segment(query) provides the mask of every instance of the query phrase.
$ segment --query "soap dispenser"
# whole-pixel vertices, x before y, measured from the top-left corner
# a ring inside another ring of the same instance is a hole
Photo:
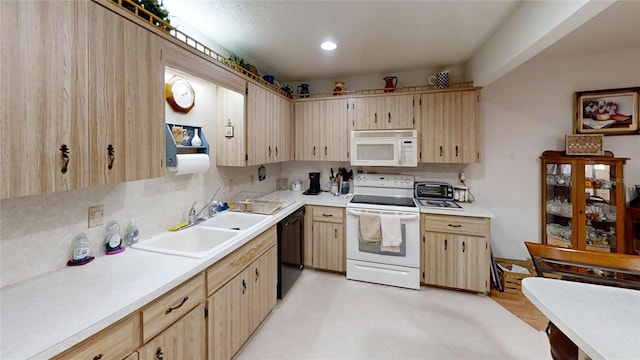
[[[139,229],[137,225],[136,226],[137,219],[133,218],[130,222],[125,231],[124,238],[124,242],[126,246],[130,246],[138,242],[139,238]]]
[[[70,249],[70,259],[67,263],[68,266],[78,266],[86,264],[94,260],[94,256],[91,256],[92,246],[85,233],[81,232],[82,233],[77,234],[72,241]]]
[[[120,228],[117,221],[113,220],[106,225],[104,234],[105,254],[110,255],[117,254],[123,252],[125,248],[124,248],[122,239],[120,233]]]

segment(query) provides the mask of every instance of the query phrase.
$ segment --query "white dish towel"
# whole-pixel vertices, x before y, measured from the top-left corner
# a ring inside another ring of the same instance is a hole
[[[386,215],[382,214],[380,217],[380,221],[382,237],[381,248],[382,251],[395,252],[400,252],[400,246],[402,242],[401,221],[399,216],[391,215]]]

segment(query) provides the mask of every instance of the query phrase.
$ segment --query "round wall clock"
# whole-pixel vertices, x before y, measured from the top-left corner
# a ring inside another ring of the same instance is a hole
[[[191,85],[187,80],[178,77],[174,77],[165,84],[165,96],[168,102],[175,111],[186,113],[192,109],[195,103],[195,93]]]

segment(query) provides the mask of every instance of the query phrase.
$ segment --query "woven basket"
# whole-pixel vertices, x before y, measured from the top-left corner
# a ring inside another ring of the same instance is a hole
[[[496,258],[496,263],[507,269],[511,269],[514,264],[527,268],[531,274],[525,274],[508,271],[504,269],[502,276],[502,281],[505,294],[506,293],[521,293],[521,287],[522,279],[529,277],[536,276],[536,272],[530,259],[524,261],[520,260],[501,258]]]

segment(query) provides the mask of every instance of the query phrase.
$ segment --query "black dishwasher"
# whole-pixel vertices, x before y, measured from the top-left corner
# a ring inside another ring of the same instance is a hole
[[[304,227],[304,207],[301,207],[277,224],[278,244],[278,267],[277,298],[281,300],[293,285],[300,275],[303,269],[303,249]]]

